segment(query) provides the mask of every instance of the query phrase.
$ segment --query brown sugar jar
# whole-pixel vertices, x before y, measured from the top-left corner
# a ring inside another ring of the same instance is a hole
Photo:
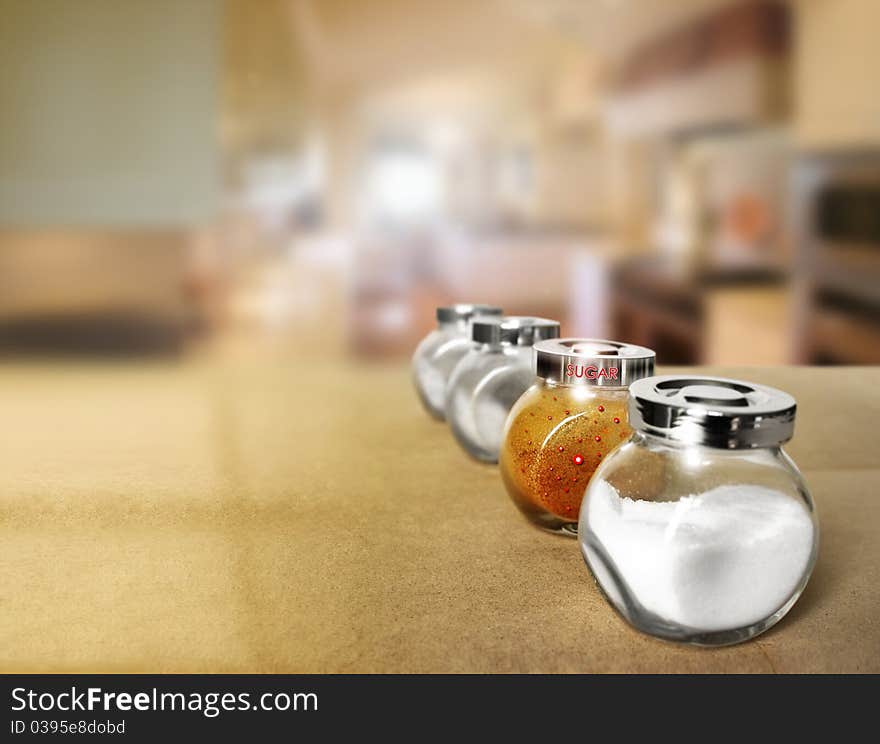
[[[514,502],[531,522],[549,531],[576,536],[581,498],[594,471],[610,451],[631,436],[627,413],[628,387],[634,381],[653,374],[655,353],[648,348],[605,340],[568,338],[540,341],[533,348],[537,380],[515,403],[506,421],[500,456],[500,467],[505,485]]]

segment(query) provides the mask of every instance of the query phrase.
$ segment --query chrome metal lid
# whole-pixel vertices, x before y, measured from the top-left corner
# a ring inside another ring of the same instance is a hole
[[[602,339],[565,338],[538,342],[534,347],[535,368],[537,376],[551,382],[563,384],[579,384],[608,387],[626,387],[635,381],[652,374],[654,370],[655,352],[648,348]]]
[[[500,316],[504,313],[500,307],[482,304],[456,304],[450,306],[438,307],[436,310],[436,317],[439,322],[443,323],[447,322],[466,321],[476,316],[484,315],[491,316]]]
[[[692,375],[668,375],[642,379],[630,386],[629,423],[634,429],[668,439],[726,449],[741,449],[777,446],[787,441],[793,436],[796,407],[796,399],[781,390],[740,380]]]
[[[539,341],[546,339],[554,339],[559,337],[560,325],[557,321],[541,318],[522,316],[505,316],[500,318],[490,317],[478,317],[473,320],[472,327],[472,340],[479,343],[496,344],[509,344],[523,346],[530,346]]]

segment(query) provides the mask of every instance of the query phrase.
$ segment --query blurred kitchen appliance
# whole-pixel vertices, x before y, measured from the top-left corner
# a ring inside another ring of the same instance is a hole
[[[806,155],[796,167],[794,227],[799,249],[796,280],[798,306],[797,357],[806,363],[879,364],[880,360],[880,151]]]

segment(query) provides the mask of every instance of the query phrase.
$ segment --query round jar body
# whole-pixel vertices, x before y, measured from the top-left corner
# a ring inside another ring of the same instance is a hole
[[[469,329],[467,323],[443,323],[420,342],[413,355],[412,365],[415,387],[426,410],[436,419],[445,420],[445,397],[448,381],[456,365],[475,346],[469,337]]]
[[[446,417],[457,440],[466,451],[479,460],[494,463],[498,460],[506,419],[512,407],[535,379],[531,368],[532,348],[507,344],[490,345],[484,344],[468,352],[455,368],[449,382],[446,395]]]
[[[732,644],[752,638],[778,622],[794,604],[808,581],[818,550],[818,526],[811,496],[797,468],[779,446],[749,449],[721,449],[675,441],[637,432],[602,463],[586,491],[580,513],[579,539],[584,558],[609,601],[628,622],[643,632],[669,640],[709,646]]]
[[[630,436],[627,409],[628,394],[626,388],[557,384],[538,379],[515,404],[506,422],[500,456],[502,477],[510,497],[529,520],[542,528],[572,536],[576,534],[581,500],[586,486],[594,472],[609,452]]]

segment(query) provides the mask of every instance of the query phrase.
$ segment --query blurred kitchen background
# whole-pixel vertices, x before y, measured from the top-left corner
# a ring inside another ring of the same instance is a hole
[[[880,2],[869,0],[50,0],[0,0],[0,356],[172,355],[275,352],[404,359],[433,324],[434,306],[455,301],[500,303],[510,314],[537,314],[562,320],[564,334],[610,337],[653,346],[662,364],[880,364],[880,43]]]

